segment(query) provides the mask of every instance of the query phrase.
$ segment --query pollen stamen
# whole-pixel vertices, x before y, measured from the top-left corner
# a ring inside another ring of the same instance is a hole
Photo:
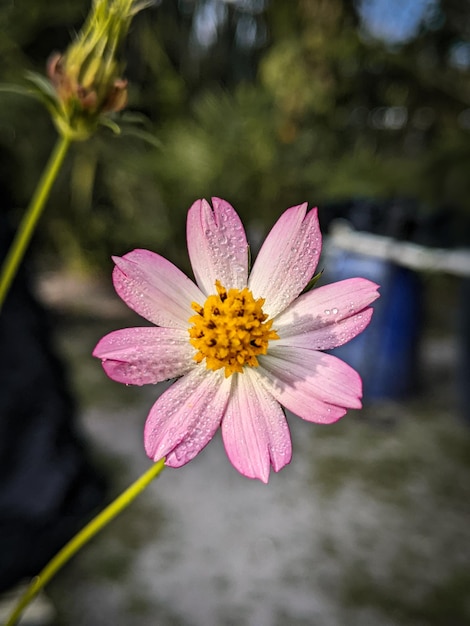
[[[188,320],[192,325],[189,329],[190,343],[198,350],[193,359],[199,364],[206,358],[206,368],[214,370],[225,368],[225,378],[236,372],[242,373],[244,366],[258,367],[257,355],[266,354],[269,341],[280,338],[275,331],[271,329],[273,321],[267,320],[268,316],[263,311],[264,298],[255,300],[249,288],[226,290],[219,281],[216,281],[217,294],[210,295],[203,305],[193,302],[191,306],[196,313]]]

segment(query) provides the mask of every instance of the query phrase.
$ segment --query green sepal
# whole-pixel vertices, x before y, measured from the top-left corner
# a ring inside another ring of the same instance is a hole
[[[130,111],[126,111],[121,114],[119,119],[122,135],[134,137],[141,140],[158,149],[161,149],[163,144],[155,135],[152,131],[146,129],[151,128],[151,122],[146,116],[140,113]]]
[[[30,83],[30,86],[15,84],[0,84],[0,92],[2,92],[29,97],[38,101],[47,108],[53,117],[60,115],[59,104],[55,90],[52,84],[44,77],[39,74],[31,72],[27,72],[25,76],[26,80]]]
[[[0,83],[0,92],[9,93],[16,95],[20,95],[28,97],[32,97],[37,98],[37,93],[33,90],[24,86],[15,84],[5,83]]]
[[[6,83],[0,84],[0,92],[9,93],[24,96],[35,99],[40,102],[50,110],[56,111],[58,106],[57,99],[54,89],[46,79],[42,79],[40,75],[29,72],[27,78],[32,84],[31,86],[27,86],[16,84],[12,84]],[[46,82],[48,86],[44,89]]]
[[[55,89],[51,82],[44,76],[40,74],[33,72],[29,71],[25,73],[25,78],[35,86],[39,91],[42,94],[48,99],[57,102],[57,94]]]
[[[99,117],[99,123],[100,125],[110,129],[114,134],[118,136],[122,134],[122,129],[120,125],[110,118],[105,116],[106,115],[103,115]]]
[[[305,293],[309,291],[315,287],[317,283],[320,279],[322,275],[324,270],[322,270],[315,275],[314,275],[305,288],[301,293]]]

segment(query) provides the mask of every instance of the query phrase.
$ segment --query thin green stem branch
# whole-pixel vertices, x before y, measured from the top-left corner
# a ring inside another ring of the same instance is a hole
[[[64,160],[66,154],[71,143],[71,138],[61,135],[58,139],[33,195],[10,248],[5,259],[0,276],[0,311],[3,305],[11,285],[14,279],[47,200],[52,186],[56,179]]]
[[[79,550],[120,513],[149,485],[151,481],[163,471],[165,458],[152,465],[140,478],[139,478],[70,540],[31,582],[4,626],[14,626],[18,621],[24,610],[36,596],[53,577]]]

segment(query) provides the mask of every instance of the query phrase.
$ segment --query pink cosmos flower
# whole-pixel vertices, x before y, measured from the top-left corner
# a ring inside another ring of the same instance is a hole
[[[281,216],[268,235],[250,272],[248,266],[248,244],[243,226],[235,210],[224,200],[213,198],[213,208],[204,200],[197,200],[189,210],[187,220],[187,245],[196,284],[165,258],[146,250],[135,250],[114,260],[113,280],[116,291],[128,306],[157,326],[123,329],[110,333],[99,342],[92,354],[101,359],[107,375],[120,383],[139,385],[177,379],[157,400],[147,417],[144,438],[147,455],[156,461],[165,457],[167,466],[180,467],[192,459],[208,444],[220,426],[226,452],[233,465],[245,476],[267,482],[271,465],[277,472],[291,460],[291,440],[283,406],[305,420],[324,424],[334,422],[345,414],[348,408],[361,408],[362,383],[359,375],[349,366],[334,356],[320,352],[344,344],[362,331],[370,321],[372,310],[369,306],[378,296],[377,285],[365,279],[355,278],[316,288],[301,294],[315,273],[321,250],[321,236],[316,209],[307,212],[307,204],[291,207]]]

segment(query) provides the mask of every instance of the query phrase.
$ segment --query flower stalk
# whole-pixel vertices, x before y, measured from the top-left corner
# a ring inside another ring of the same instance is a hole
[[[132,503],[137,496],[160,474],[165,466],[165,458],[154,464],[139,478],[91,521],[68,542],[32,581],[8,619],[5,626],[15,626],[26,608],[43,588],[72,557],[100,531],[112,521],[119,514]]]
[[[4,261],[0,277],[0,311],[3,305],[8,292],[22,260],[50,193],[52,187],[57,177],[69,148],[71,141],[69,137],[62,135],[58,139],[26,211],[21,222],[15,237]]]

